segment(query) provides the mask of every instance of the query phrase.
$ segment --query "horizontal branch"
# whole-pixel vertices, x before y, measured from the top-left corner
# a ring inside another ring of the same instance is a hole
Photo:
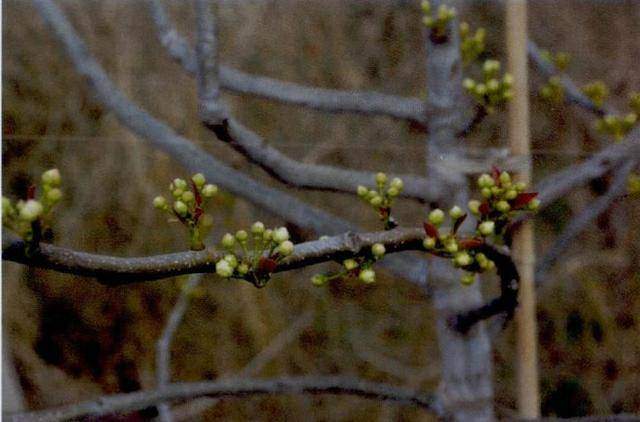
[[[413,405],[432,412],[439,416],[444,416],[442,406],[433,395],[422,395],[408,389],[351,378],[317,376],[313,377],[285,378],[260,380],[240,379],[170,384],[160,390],[152,390],[106,396],[94,400],[47,410],[10,415],[6,418],[12,422],[28,422],[32,421],[49,422],[68,420],[91,416],[105,416],[110,414],[131,412],[153,406],[158,403],[166,401],[182,401],[200,397],[228,398],[280,394],[328,394],[357,396],[374,400],[395,402],[400,404]]]
[[[119,257],[86,253],[45,243],[41,243],[37,251],[29,256],[25,242],[4,231],[3,236],[3,250],[2,259],[34,267],[49,269],[66,273],[97,278],[100,283],[111,286],[164,278],[194,273],[208,273],[215,272],[215,263],[224,255],[209,248],[201,251],[189,251],[142,257]],[[329,261],[346,259],[368,251],[374,243],[384,243],[388,253],[422,249],[423,230],[417,229],[394,229],[396,230],[367,233],[350,233],[308,242],[297,244],[293,254],[279,264],[273,272],[281,272]]]
[[[25,242],[5,232],[3,236],[3,259],[34,267],[43,268],[77,275],[95,277],[101,283],[108,286],[114,286],[187,274],[215,272],[215,263],[222,258],[223,254],[212,249],[130,258],[91,254],[43,243],[37,248],[27,248]],[[383,244],[388,254],[411,250],[423,251],[424,230],[420,228],[397,228],[392,230],[367,233],[347,233],[340,235],[302,243],[296,245],[293,254],[285,258],[275,266],[272,272],[277,273],[331,261],[341,262],[347,258],[370,255],[372,246],[377,243]],[[509,255],[493,246],[485,243],[478,247],[478,251],[482,252],[496,264],[497,272],[500,279],[501,295],[487,304],[452,317],[451,323],[460,332],[465,333],[478,322],[504,312],[509,319],[517,305],[517,295],[519,284],[519,274]],[[245,276],[245,280],[252,280],[254,274],[250,273]]]
[[[219,71],[221,88],[238,93],[251,95],[284,103],[297,105],[320,111],[334,113],[352,113],[369,115],[384,115],[398,119],[415,121],[424,124],[426,115],[424,102],[417,98],[406,98],[374,92],[364,92],[348,91],[311,87],[260,76],[255,76],[221,64]],[[170,20],[160,0],[149,0],[150,10],[161,42],[171,57],[180,63],[186,71],[195,75],[197,71],[197,60],[195,52],[178,32]]]

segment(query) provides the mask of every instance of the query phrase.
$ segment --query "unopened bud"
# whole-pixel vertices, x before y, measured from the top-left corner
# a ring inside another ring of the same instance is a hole
[[[202,195],[208,198],[210,198],[217,194],[218,190],[217,186],[213,184],[208,184],[203,187],[202,191]]]
[[[228,233],[223,236],[223,237],[221,242],[223,247],[226,248],[232,248],[235,244],[235,238],[232,234]]]
[[[429,222],[434,225],[438,226],[443,223],[444,219],[444,212],[440,209],[434,209],[429,213],[428,218]]]
[[[346,270],[350,271],[358,267],[358,263],[353,259],[347,259],[343,261],[343,265]]]
[[[283,242],[278,246],[278,252],[283,256],[288,256],[292,254],[294,250],[294,245],[291,241],[287,240]]]
[[[478,227],[478,229],[481,235],[486,236],[488,236],[494,233],[495,227],[495,222],[493,221],[483,221]]]
[[[374,270],[369,269],[365,269],[360,272],[359,277],[360,280],[367,284],[370,284],[375,282],[375,274]]]
[[[452,219],[456,220],[460,218],[464,215],[464,211],[458,206],[456,205],[449,210],[449,214]]]
[[[188,213],[188,209],[187,205],[183,202],[179,200],[174,202],[174,209],[177,214],[183,217]]]
[[[19,214],[20,219],[27,222],[32,222],[38,219],[43,212],[43,208],[42,204],[38,201],[30,199],[25,202],[20,209]]]
[[[206,181],[205,176],[201,173],[197,173],[192,176],[192,180],[195,185],[198,189],[200,189],[205,185]]]
[[[222,259],[216,263],[216,273],[221,277],[226,278],[230,277],[233,273],[233,269],[229,262],[224,259]]]
[[[43,183],[50,186],[55,187],[59,186],[61,182],[61,176],[59,170],[56,168],[45,171],[41,176]]]
[[[287,240],[289,240],[289,234],[288,230],[284,227],[280,227],[273,231],[273,240],[277,243],[281,243]]]
[[[252,224],[251,231],[253,234],[260,234],[264,233],[265,229],[265,227],[263,223],[259,221]]]
[[[372,246],[372,254],[378,259],[385,255],[386,249],[384,245],[380,243],[377,243]]]

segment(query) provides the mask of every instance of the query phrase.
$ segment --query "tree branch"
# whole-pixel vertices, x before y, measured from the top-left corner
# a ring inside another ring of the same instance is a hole
[[[24,241],[4,231],[3,236],[3,259],[35,267],[83,276],[94,277],[102,284],[113,286],[195,273],[208,273],[215,272],[215,262],[225,255],[210,248],[200,251],[189,251],[143,257],[128,258],[85,253],[45,243],[41,243],[33,254],[29,255]],[[422,249],[423,230],[417,229],[397,229],[388,231],[365,233],[348,233],[323,239],[297,244],[294,253],[278,264],[274,272],[281,272],[329,261],[344,259],[368,252],[371,246],[376,243],[384,244],[388,253]]]
[[[417,98],[406,98],[373,92],[361,92],[316,88],[249,74],[221,64],[219,71],[221,88],[234,92],[252,95],[284,103],[293,104],[329,113],[352,113],[368,115],[384,115],[398,119],[414,121],[426,125],[426,114],[423,102]],[[159,39],[171,57],[179,62],[188,73],[197,74],[197,60],[195,52],[178,32],[169,18],[161,0],[149,0],[150,11],[156,27]]]
[[[618,171],[611,185],[605,194],[599,197],[591,203],[588,206],[582,213],[571,219],[570,223],[558,237],[536,268],[536,279],[539,284],[544,280],[549,269],[555,264],[558,259],[566,250],[572,240],[584,230],[591,222],[612,205],[616,198],[624,192],[626,188],[627,177],[636,164],[636,160],[628,160]]]
[[[599,106],[592,102],[577,86],[572,79],[565,75],[560,75],[560,81],[565,93],[565,97],[568,102],[579,106],[601,117],[607,114],[616,114],[616,111],[605,106]],[[535,42],[529,40],[528,45],[528,54],[533,63],[541,72],[545,77],[558,76],[559,72],[554,65],[544,58],[541,51]]]
[[[271,146],[263,139],[234,119],[230,118],[222,124],[211,124],[205,121],[205,126],[213,132],[221,140],[227,143],[253,163],[257,164],[270,175],[279,181],[290,186],[307,189],[353,193],[358,185],[371,186],[376,173],[344,169],[331,166],[303,163],[290,158]],[[434,201],[446,193],[436,184],[418,176],[402,174],[391,174],[390,177],[400,177],[404,183],[404,188],[400,196],[419,200],[423,202]]]
[[[15,422],[37,421],[41,422],[69,420],[89,416],[104,416],[109,414],[130,412],[148,407],[164,401],[182,401],[205,396],[222,398],[280,394],[321,394],[352,395],[382,401],[389,401],[401,404],[413,405],[432,412],[439,416],[443,416],[443,411],[438,401],[432,395],[422,395],[410,390],[383,384],[350,378],[317,376],[313,377],[285,378],[260,380],[246,380],[238,379],[208,382],[179,383],[171,384],[160,390],[152,390],[106,396],[94,400],[47,410],[9,415],[8,420]]]
[[[169,126],[151,116],[130,101],[118,89],[90,53],[62,12],[52,0],[33,0],[41,16],[50,27],[65,49],[78,73],[85,77],[90,87],[100,102],[117,117],[120,123],[137,135],[145,139],[154,147],[168,154],[188,171],[195,173],[200,171],[211,181],[232,193],[241,197],[273,214],[297,225],[314,231],[319,234],[334,234],[356,229],[354,225],[331,214],[310,205],[294,197],[276,189],[269,187],[226,165],[172,130]],[[385,265],[402,278],[424,286],[424,263],[409,256],[391,258],[385,261]]]

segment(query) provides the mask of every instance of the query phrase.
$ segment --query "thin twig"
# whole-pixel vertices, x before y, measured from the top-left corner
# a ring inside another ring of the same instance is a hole
[[[618,171],[611,185],[605,194],[599,197],[589,204],[587,208],[578,215],[571,219],[570,223],[558,237],[536,268],[536,279],[539,284],[543,282],[546,278],[547,273],[567,249],[574,238],[587,228],[591,222],[610,207],[621,194],[625,191],[627,179],[630,172],[635,166],[635,160],[628,160]]]
[[[8,415],[7,419],[12,422],[36,421],[43,422],[75,419],[87,416],[102,416],[117,413],[125,413],[145,408],[166,401],[182,401],[204,396],[213,397],[243,397],[259,395],[286,394],[322,394],[353,395],[376,400],[414,405],[442,416],[443,412],[439,402],[432,396],[418,394],[408,389],[356,379],[336,377],[313,377],[309,377],[254,380],[239,379],[210,382],[180,383],[171,384],[160,390],[152,390],[106,396],[94,400],[47,410]]]
[[[252,95],[289,104],[293,104],[329,113],[352,113],[370,115],[384,115],[398,119],[415,121],[425,125],[426,115],[423,102],[417,98],[407,98],[373,92],[346,91],[311,87],[260,76],[256,76],[220,64],[219,74],[221,87],[234,92]],[[171,21],[163,5],[161,0],[149,0],[150,13],[156,26],[159,39],[171,57],[180,63],[187,72],[195,75],[197,71],[197,60],[196,53],[179,33]]]

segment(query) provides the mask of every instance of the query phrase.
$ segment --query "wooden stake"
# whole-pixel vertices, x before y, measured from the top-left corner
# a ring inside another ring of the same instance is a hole
[[[535,255],[532,222],[526,222],[514,237],[513,246],[514,259],[519,268],[521,279],[519,306],[516,314],[517,334],[517,387],[519,416],[526,419],[540,418],[539,386],[537,353],[536,305],[534,279],[534,269]],[[514,97],[509,106],[509,140],[512,153],[517,156],[530,156],[530,150],[528,85],[527,52],[527,7],[526,0],[508,0],[506,4],[506,35],[508,55],[508,69],[514,79]],[[530,169],[516,175],[517,180],[530,184],[531,179]]]

